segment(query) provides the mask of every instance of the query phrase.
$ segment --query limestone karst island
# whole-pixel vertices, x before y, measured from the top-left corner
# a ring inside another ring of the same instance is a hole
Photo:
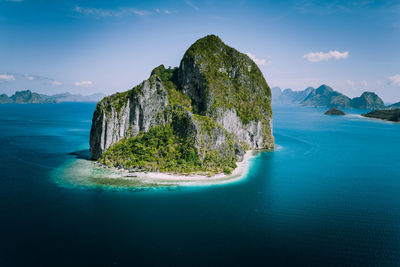
[[[155,172],[181,174],[196,174],[209,176],[222,173],[231,174],[237,166],[237,162],[243,162],[247,150],[271,149],[275,146],[272,131],[271,91],[258,66],[246,55],[227,45],[216,35],[209,35],[196,41],[185,53],[178,68],[166,68],[162,65],[153,69],[149,78],[130,90],[106,97],[97,104],[93,117],[90,138],[90,150],[92,158],[104,166],[121,168],[134,172]]]

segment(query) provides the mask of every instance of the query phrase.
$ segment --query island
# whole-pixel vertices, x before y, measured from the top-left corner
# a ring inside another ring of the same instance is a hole
[[[364,114],[362,114],[362,116],[370,118],[380,119],[383,120],[395,122],[400,122],[400,109],[387,109],[385,110],[378,110],[372,111],[368,113]]]
[[[387,107],[387,109],[400,109],[400,102],[399,102],[392,104]]]
[[[364,92],[360,97],[356,97],[351,100],[351,107],[359,109],[371,109],[369,110],[381,109],[385,108],[384,102],[383,101],[379,96],[372,92]]]
[[[23,91],[18,91],[10,97],[9,97],[5,94],[1,94],[0,97],[0,104],[36,104],[51,103],[55,103],[55,101],[51,99],[49,99],[37,93],[33,92],[29,90],[25,90]]]
[[[216,175],[228,175],[235,171],[237,165],[245,161],[251,151],[274,148],[274,140],[272,129],[271,91],[259,68],[248,56],[225,44],[216,35],[209,35],[196,41],[185,53],[178,67],[166,68],[162,65],[153,69],[149,78],[130,90],[105,97],[97,104],[93,116],[90,137],[90,148],[92,159],[97,161],[100,166],[117,168],[136,173],[153,173],[155,178],[160,174],[168,173],[172,177],[182,175],[199,175],[204,178]]]
[[[328,115],[345,115],[345,113],[341,110],[338,109],[334,107],[331,108],[323,114]]]
[[[317,88],[309,87],[302,91],[294,91],[290,89],[286,89],[282,91],[279,87],[272,87],[273,104],[280,105],[297,105],[313,107],[329,107],[344,108],[367,109],[373,110],[376,109],[384,109],[385,107],[384,103],[380,97],[373,92],[363,92],[360,97],[349,98],[348,96],[344,95],[327,85],[323,84]],[[389,106],[389,108],[396,107],[399,103]]]
[[[100,93],[88,95],[72,94],[68,92],[59,94],[51,95],[40,94],[29,90],[25,90],[23,91],[16,91],[13,95],[9,97],[5,94],[0,94],[0,104],[46,104],[51,103],[74,102],[97,102],[101,100],[105,95]]]

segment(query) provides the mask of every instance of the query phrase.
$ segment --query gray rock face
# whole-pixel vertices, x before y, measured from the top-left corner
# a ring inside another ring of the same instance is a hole
[[[198,105],[200,112],[214,118],[218,124],[219,124],[229,132],[234,134],[238,137],[239,141],[247,143],[250,149],[260,149],[273,146],[273,139],[269,140],[267,139],[262,131],[262,125],[261,121],[251,121],[246,124],[243,123],[237,114],[236,110],[232,108],[228,109],[223,107],[217,107],[214,111],[210,108],[213,103],[213,95],[208,95],[209,91],[204,90],[206,81],[203,75],[201,74],[202,70],[200,68],[196,68],[196,64],[189,61],[191,63],[185,62],[181,62],[181,72],[183,92],[188,94],[191,97],[192,101]],[[269,114],[266,111],[265,116],[268,128],[272,131],[272,120]],[[225,69],[221,68],[218,70],[226,73]]]
[[[243,160],[244,151],[241,147],[240,143],[241,141],[236,134],[232,134],[224,127],[210,120],[204,121],[191,112],[179,108],[179,111],[168,111],[171,115],[171,122],[174,129],[181,137],[192,139],[199,152],[201,160],[207,156],[207,151],[217,151],[221,154],[228,154],[221,157],[226,157],[230,154],[236,156],[238,161]],[[228,143],[232,142],[232,144]]]
[[[271,144],[272,140],[267,140],[267,138],[262,131],[262,125],[261,121],[251,121],[247,124],[245,126],[237,115],[235,110],[231,109],[218,109],[217,112],[217,123],[224,127],[228,132],[233,133],[238,137],[238,140],[247,144],[248,144],[250,149],[261,149],[265,148],[265,144]],[[272,118],[267,117],[268,122],[268,126],[272,131]]]
[[[93,159],[98,159],[104,151],[124,137],[135,136],[141,131],[147,132],[153,126],[162,123],[162,119],[159,115],[168,105],[168,100],[167,93],[162,84],[160,79],[155,76],[151,76],[150,79],[145,81],[131,91],[128,91],[122,94],[118,93],[105,98],[97,105],[93,118],[90,139],[90,148]]]

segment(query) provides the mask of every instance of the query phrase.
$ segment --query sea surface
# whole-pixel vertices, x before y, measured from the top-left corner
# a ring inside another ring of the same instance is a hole
[[[61,104],[15,105],[0,105],[0,266],[260,266],[304,265],[311,266],[400,266],[400,124],[362,118],[360,110],[346,110],[354,115],[335,117],[322,115],[325,109],[297,107],[274,107],[274,133],[277,147],[275,151],[262,153],[253,159],[248,175],[241,181],[223,185],[196,187],[151,188],[140,190],[102,186],[86,186],[63,183],[60,174],[65,165],[87,158],[91,118],[95,107],[95,103],[65,103]]]

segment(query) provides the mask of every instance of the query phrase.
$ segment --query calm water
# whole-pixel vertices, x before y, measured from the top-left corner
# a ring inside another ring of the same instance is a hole
[[[283,265],[287,264],[328,265],[376,265],[391,266],[400,265],[400,125],[360,118],[356,116],[332,117],[322,115],[323,109],[292,107],[274,107],[274,131],[278,148],[276,152],[264,153],[254,159],[249,175],[241,182],[220,186],[138,191],[63,187],[52,180],[52,171],[77,157],[69,153],[87,154],[91,117],[96,104],[79,104],[66,103],[57,105],[0,105],[0,266],[84,266],[103,265],[107,266],[146,265],[170,266],[175,265]]]

